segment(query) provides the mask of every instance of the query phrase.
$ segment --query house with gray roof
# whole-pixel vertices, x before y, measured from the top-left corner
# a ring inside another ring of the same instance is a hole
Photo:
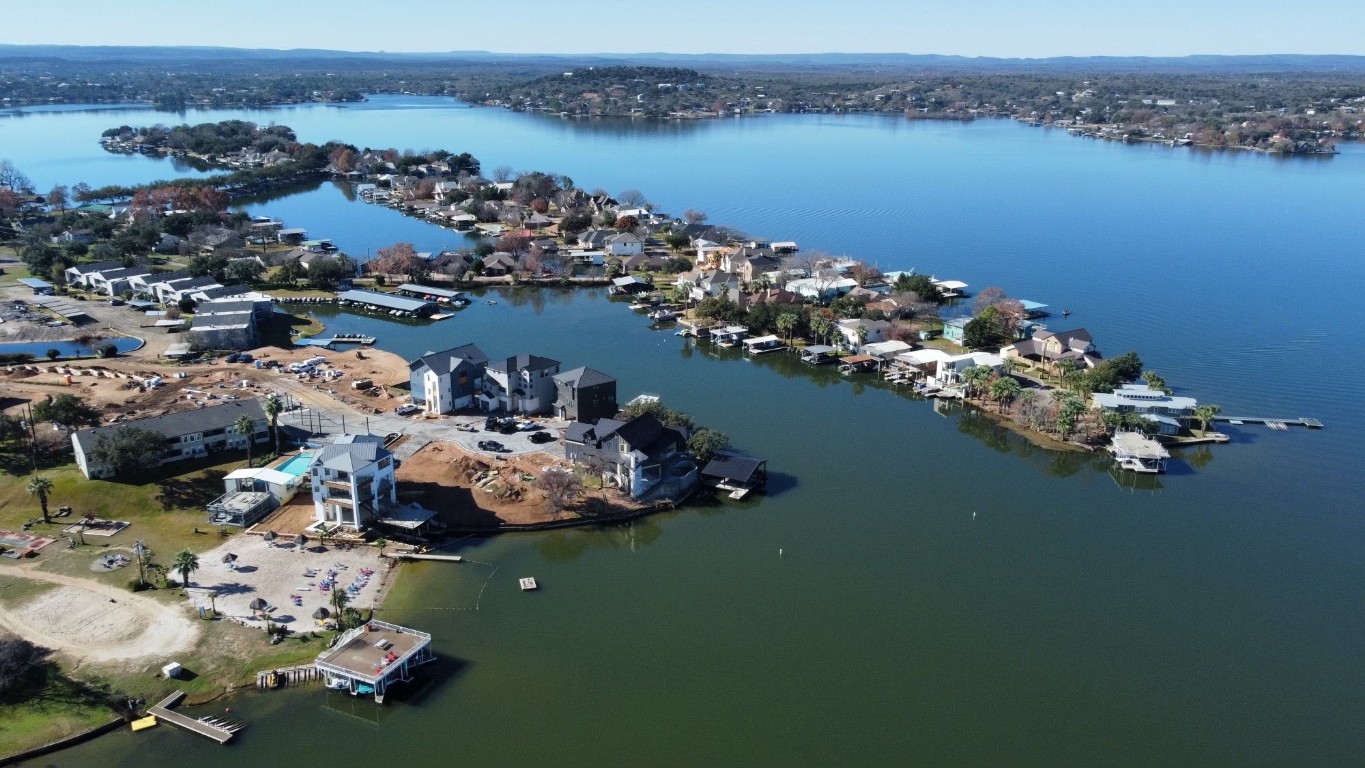
[[[1091,394],[1092,406],[1104,412],[1134,413],[1153,423],[1160,434],[1171,435],[1179,434],[1182,429],[1189,427],[1199,402],[1194,398],[1171,395],[1145,384],[1129,383],[1117,388],[1110,393],[1098,392]]]
[[[80,430],[71,435],[77,465],[88,479],[113,477],[112,469],[102,465],[90,455],[97,443],[121,429],[130,427],[160,433],[167,443],[159,463],[163,464],[184,459],[202,458],[219,451],[245,449],[248,440],[253,443],[266,442],[269,438],[268,421],[258,400],[249,399],[110,425]],[[254,428],[248,435],[237,432],[236,422],[244,415],[251,419]]]
[[[635,498],[642,496],[662,481],[665,464],[680,452],[686,444],[686,437],[680,429],[663,425],[652,414],[644,414],[627,421],[605,418],[590,424],[575,421],[565,432],[566,457],[577,465],[595,463],[603,470],[603,477]]]
[[[557,418],[586,423],[594,423],[600,419],[613,417],[618,412],[616,379],[608,374],[586,367],[580,367],[559,374],[553,377],[556,393],[553,410]]]
[[[394,455],[384,447],[382,437],[373,435],[342,434],[331,444],[315,452],[309,471],[317,523],[359,531],[364,530],[397,506]]]
[[[1053,366],[1065,360],[1070,360],[1080,368],[1092,368],[1100,362],[1101,357],[1093,341],[1092,336],[1085,328],[1054,332],[1043,329],[1036,330],[1032,337],[1002,348],[1001,356],[1018,358]]]
[[[549,413],[554,401],[556,390],[553,377],[560,372],[560,362],[552,359],[530,354],[522,354],[488,363],[479,402],[483,410],[492,412],[501,411],[512,413],[536,414]]]
[[[409,362],[412,403],[423,407],[428,414],[449,413],[458,410],[474,407],[476,399],[482,390],[488,358],[476,345],[471,343],[438,352],[429,352]]]

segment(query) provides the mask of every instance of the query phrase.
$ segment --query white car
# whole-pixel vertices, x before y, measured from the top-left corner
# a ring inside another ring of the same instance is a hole
[[[414,404],[408,403],[409,404],[404,404],[397,407],[394,412],[399,415],[408,415],[419,411],[421,409]]]

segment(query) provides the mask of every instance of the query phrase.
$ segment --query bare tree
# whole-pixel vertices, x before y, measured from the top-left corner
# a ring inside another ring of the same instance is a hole
[[[642,192],[636,189],[628,189],[621,192],[616,198],[619,204],[629,207],[644,207],[647,203],[647,199]]]
[[[500,183],[504,183],[511,180],[513,175],[513,169],[509,166],[503,165],[496,167],[493,171],[493,181]]]
[[[708,214],[704,211],[695,209],[688,208],[683,214],[685,221],[690,224],[701,224],[706,222],[708,218]]]
[[[581,478],[575,473],[567,469],[551,467],[542,472],[539,483],[544,494],[547,506],[552,516],[558,519],[578,495],[581,490]]]

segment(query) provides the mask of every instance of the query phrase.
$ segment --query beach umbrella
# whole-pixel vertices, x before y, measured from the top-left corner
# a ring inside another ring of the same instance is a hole
[[[308,537],[301,533],[295,536],[294,542],[297,547],[301,548],[307,544]]]
[[[222,562],[226,564],[234,562],[239,557],[233,553],[225,553],[222,557]]]
[[[319,607],[312,615],[313,619],[323,620],[330,617],[330,613],[326,607]]]
[[[249,604],[250,609],[257,611],[263,610],[267,608],[269,603],[262,598],[259,597],[252,600]]]
[[[275,541],[277,537],[276,533],[272,530],[268,530],[264,535],[264,540],[269,544],[273,546],[273,542]]]

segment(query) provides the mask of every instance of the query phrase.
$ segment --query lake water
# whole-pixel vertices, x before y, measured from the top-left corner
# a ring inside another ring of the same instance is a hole
[[[171,730],[116,735],[42,760],[45,765],[105,767],[182,759],[189,749],[202,766],[352,764],[358,755],[413,765],[831,765],[1357,764],[1365,751],[1361,596],[1365,581],[1360,494],[1361,285],[1365,285],[1365,152],[1353,144],[1331,159],[1284,159],[1093,142],[1009,122],[921,123],[880,116],[782,116],[668,125],[575,122],[464,107],[442,100],[385,96],[365,105],[190,114],[191,122],[237,117],[291,125],[307,140],[473,152],[488,170],[500,165],[568,173],[583,187],[639,188],[666,211],[695,207],[750,233],[1007,291],[1074,312],[1051,327],[1086,326],[1110,356],[1133,348],[1181,392],[1249,416],[1319,417],[1325,431],[1228,427],[1233,444],[1180,452],[1169,474],[1135,488],[1099,457],[1043,452],[982,420],[772,356],[752,362],[691,347],[595,291],[497,291],[446,322],[415,326],[325,310],[329,330],[377,335],[380,346],[408,356],[473,340],[491,355],[533,352],[616,374],[623,398],[648,390],[772,461],[772,493],[761,501],[686,509],[621,527],[467,541],[468,564],[407,567],[382,617],[433,632],[441,661],[418,700],[382,708],[314,689],[238,698],[232,708],[251,724],[238,744],[224,750]],[[0,115],[0,148],[39,184],[131,182],[168,175],[169,162],[105,155],[95,140],[110,125],[177,121],[147,110]],[[360,254],[404,239],[427,251],[461,244],[462,236],[356,201],[331,184],[251,206]],[[523,595],[515,579],[531,574],[543,588]]]
[[[39,342],[22,342],[0,343],[0,355],[26,353],[32,355],[40,362],[48,359],[47,351],[57,349],[60,358],[83,357],[93,357],[99,354],[100,347],[113,343],[121,354],[140,348],[145,343],[141,339],[129,337],[100,338],[87,344],[74,340],[63,340]]]

